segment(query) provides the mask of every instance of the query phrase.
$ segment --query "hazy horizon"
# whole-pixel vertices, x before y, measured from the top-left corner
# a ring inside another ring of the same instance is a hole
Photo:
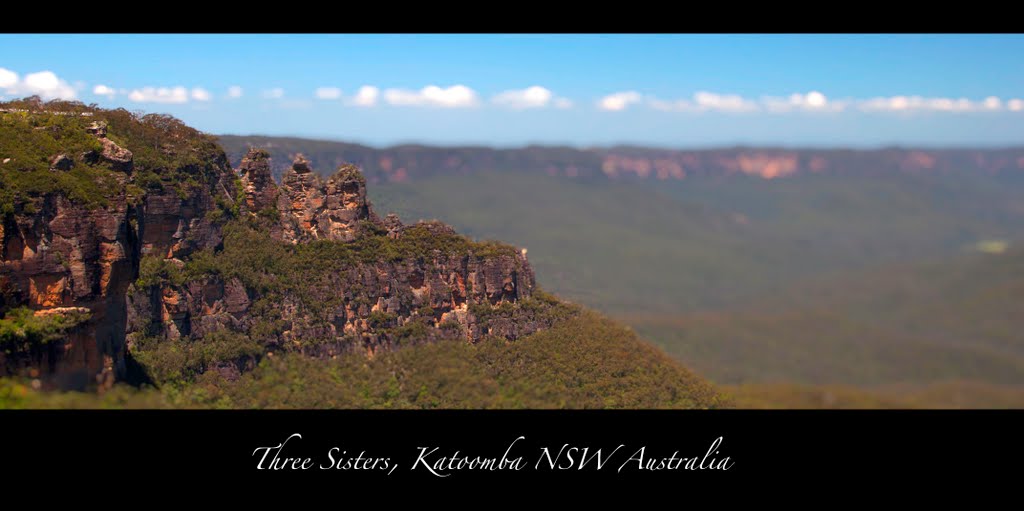
[[[480,148],[502,150],[526,149],[532,147],[568,148],[582,151],[630,147],[631,148],[682,151],[710,151],[736,149],[792,150],[792,151],[809,150],[817,151],[848,150],[869,152],[892,149],[913,150],[1012,150],[1024,148],[1024,141],[1011,144],[927,144],[885,143],[857,145],[853,144],[795,144],[766,142],[762,143],[728,142],[699,145],[669,145],[652,142],[626,141],[597,144],[575,144],[567,142],[547,141],[524,142],[504,144],[480,141],[448,142],[435,142],[420,140],[402,140],[391,143],[375,143],[356,139],[333,137],[326,135],[269,134],[263,133],[208,133],[217,137],[227,136],[245,138],[257,137],[272,138],[297,139],[324,142],[352,144],[382,150],[411,146],[417,146],[442,149],[455,148]]]

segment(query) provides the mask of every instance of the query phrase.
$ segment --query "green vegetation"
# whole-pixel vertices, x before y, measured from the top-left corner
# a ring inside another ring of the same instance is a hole
[[[101,395],[78,393],[45,393],[33,391],[24,381],[0,379],[0,408],[212,407],[217,408],[717,408],[730,404],[711,386],[620,325],[589,311],[546,330],[513,342],[488,338],[475,345],[458,340],[446,340],[380,353],[370,359],[358,351],[330,359],[316,359],[293,353],[264,357],[254,370],[233,381],[212,370],[189,382],[177,375],[161,375],[167,382],[159,391],[151,388],[134,391],[120,386]],[[162,364],[156,357],[188,359],[190,367],[199,367],[212,348],[168,343],[139,360],[151,368]],[[222,340],[214,343],[236,357],[251,354],[244,349],[235,351],[240,342]]]
[[[257,297],[248,312],[256,321],[245,335],[225,332],[199,341],[166,341],[155,338],[140,339],[133,347],[133,353],[155,383],[179,385],[194,379],[197,374],[217,365],[237,365],[261,357],[261,345],[290,327],[281,319],[280,304],[294,300],[305,312],[305,319],[312,324],[328,321],[331,314],[349,300],[358,302],[361,283],[358,265],[415,260],[431,268],[436,258],[490,257],[496,254],[515,254],[515,248],[491,242],[474,242],[436,223],[424,223],[408,227],[397,240],[369,223],[363,226],[362,236],[350,243],[323,241],[293,245],[272,240],[260,219],[235,219],[223,226],[224,241],[221,250],[200,250],[183,263],[150,256],[142,258],[136,288],[166,284],[180,286],[191,281],[202,281],[215,277],[225,280],[236,278]],[[401,325],[396,314],[377,311],[369,313],[369,326],[398,344],[422,342],[435,337],[461,337],[449,324],[439,335],[429,334],[433,329],[434,311],[425,306],[419,313],[424,317]],[[499,312],[509,318],[519,309],[535,318],[549,322],[568,318],[573,313],[552,298],[542,295]],[[337,342],[332,338],[305,338],[294,340],[299,349],[326,342]]]
[[[959,409],[970,408],[993,409],[1024,409],[1024,386],[965,381],[949,381],[920,385],[895,384],[861,387],[842,385],[758,384],[752,384],[721,387],[724,394],[729,395],[737,408],[816,409]]]
[[[67,330],[87,320],[88,313],[57,314],[46,316],[35,316],[32,310],[26,307],[19,307],[7,311],[5,315],[0,319],[0,350],[8,352],[29,350],[33,347],[62,339]]]
[[[34,390],[30,381],[11,378],[0,378],[0,409],[122,409],[126,408],[139,409],[170,408],[171,405],[165,395],[154,389],[140,390],[125,384],[119,384],[102,394],[93,392],[47,392]]]
[[[212,332],[199,341],[184,340],[177,342],[165,342],[150,338],[141,339],[133,349],[133,355],[146,370],[151,378],[162,385],[179,386],[191,381],[199,374],[220,365],[229,365],[242,364],[256,359],[263,351],[263,347],[253,339],[243,334],[224,329]]]
[[[114,193],[121,188],[112,171],[102,164],[87,161],[86,155],[102,150],[99,142],[84,130],[92,119],[78,116],[15,112],[0,114],[0,216],[15,213],[15,198],[19,196],[26,198],[51,193],[61,193],[73,201],[93,207],[107,205],[107,194]],[[51,159],[63,153],[74,162],[74,167],[66,171],[49,171]],[[0,108],[4,108],[6,104],[0,102]]]
[[[1018,309],[1024,298],[1024,252],[1012,251],[1002,254],[968,253],[938,262],[897,264],[860,272],[826,276],[792,285],[790,289],[730,310],[673,315],[623,315],[621,319],[633,325],[646,338],[658,341],[667,351],[720,383],[789,382],[827,384],[836,383],[865,385],[887,383],[968,380],[998,384],[1017,384],[1024,380],[1024,317]]]
[[[472,235],[499,237],[527,247],[539,280],[558,293],[608,313],[630,325],[669,354],[718,383],[744,385],[737,395],[737,406],[815,406],[814,395],[834,406],[924,407],[1001,406],[1021,401],[1013,386],[1024,382],[1024,317],[1016,306],[1024,301],[1020,224],[1024,223],[1024,189],[1019,179],[987,176],[814,176],[768,181],[754,178],[696,179],[656,184],[581,181],[503,173],[435,178],[408,184],[381,184],[369,189],[380,210],[398,210],[406,219],[433,215]],[[878,393],[875,385],[925,385],[952,380],[962,382],[964,401],[950,387],[927,395]],[[465,198],[453,205],[451,195]]]
[[[379,211],[396,211],[403,219],[438,218],[470,236],[502,239],[527,248],[539,281],[560,295],[613,314],[654,313],[669,315],[736,306],[776,293],[795,282],[823,274],[865,270],[882,264],[938,258],[956,254],[984,239],[1020,239],[1019,225],[1024,221],[1024,187],[1018,182],[1001,183],[988,176],[972,180],[964,178],[820,176],[768,181],[757,178],[660,182],[656,186],[640,183],[572,180],[519,173],[487,173],[462,176],[440,176],[407,184],[376,184],[368,189]]]
[[[179,266],[172,261],[155,254],[150,254],[141,259],[139,267],[139,275],[135,283],[137,287],[144,288],[163,284],[182,285],[185,281],[185,277]]]
[[[152,190],[173,189],[184,198],[189,190],[208,186],[219,174],[220,168],[226,165],[226,157],[214,138],[190,127],[172,116],[159,114],[136,115],[123,109],[99,111],[95,117],[109,123],[108,137],[120,146],[130,149],[134,156],[134,179],[141,188]]]
[[[14,213],[15,197],[25,198],[59,192],[73,201],[92,207],[106,207],[109,198],[127,190],[134,201],[140,199],[146,190],[172,189],[184,197],[189,189],[208,185],[228,161],[213,137],[203,134],[171,116],[156,114],[139,115],[123,109],[107,110],[77,102],[59,101],[42,102],[38,97],[0,103],[0,109],[13,111],[0,113],[0,163],[0,184],[0,214]],[[97,156],[102,150],[102,144],[86,129],[95,122],[107,125],[107,137],[119,146],[133,152],[134,170],[129,184]],[[51,159],[63,153],[74,162],[73,168],[66,171],[49,171]]]
[[[184,390],[177,404],[241,407],[422,408],[668,408],[719,407],[726,403],[704,382],[620,325],[590,312],[546,330],[511,343],[489,338],[475,345],[456,340],[414,346],[375,355],[371,360],[358,352],[331,360],[317,360],[295,355],[268,357],[255,370],[232,383],[213,373],[203,375],[194,386]]]
[[[494,242],[475,242],[450,230],[438,229],[436,224],[424,223],[411,226],[397,239],[389,238],[384,231],[371,231],[369,225],[365,226],[362,236],[349,244],[324,240],[294,245],[272,241],[257,222],[239,220],[224,224],[224,249],[219,251],[206,250],[194,253],[181,272],[186,281],[210,275],[219,275],[224,278],[239,278],[247,287],[265,295],[272,295],[309,288],[332,277],[343,273],[359,263],[395,262],[412,259],[430,263],[435,253],[449,257],[471,256],[481,258],[492,257],[499,254],[511,255],[517,253],[514,247]],[[174,270],[167,267],[168,263],[144,262],[140,275],[146,284],[160,278],[171,278]],[[310,297],[306,305],[314,307],[338,305]]]

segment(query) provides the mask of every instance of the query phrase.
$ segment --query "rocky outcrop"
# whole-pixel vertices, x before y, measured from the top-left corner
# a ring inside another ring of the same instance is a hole
[[[354,240],[358,222],[362,220],[375,220],[367,196],[366,181],[355,165],[343,165],[327,181],[324,187],[324,208],[316,214],[318,232],[322,238],[332,240],[349,241]]]
[[[293,244],[319,239],[351,241],[355,238],[358,222],[362,220],[377,221],[367,197],[366,182],[359,170],[354,165],[342,165],[335,174],[325,181],[314,172],[308,160],[300,154],[294,161],[291,168],[283,174],[278,201],[278,209],[281,215],[282,230],[280,239]]]
[[[307,161],[300,155],[295,161],[290,169],[283,174],[278,203],[278,209],[281,217],[282,227],[282,240],[291,243],[297,243],[320,238],[320,233],[317,218],[319,212],[323,210],[324,200],[323,184],[321,178],[316,174],[310,171]]]
[[[135,291],[128,296],[128,336],[130,348],[133,340],[143,335],[151,335],[155,333],[167,339],[176,340],[186,337],[202,338],[210,333],[223,329],[244,330],[252,324],[246,315],[251,304],[247,291],[240,281],[234,278],[226,282],[216,276],[201,280],[192,281],[180,286],[153,286]]]
[[[204,162],[191,157],[176,158],[171,145],[162,145],[167,162],[185,162],[178,168],[136,166],[131,152],[107,138],[107,125],[99,120],[86,128],[104,148],[72,157],[63,153],[50,157],[49,172],[67,172],[77,164],[97,168],[101,177],[113,170],[119,186],[106,190],[100,203],[77,202],[58,192],[18,197],[13,214],[0,221],[0,312],[27,306],[40,318],[82,314],[82,321],[56,343],[39,344],[20,354],[2,355],[0,367],[40,369],[51,376],[108,384],[129,375],[132,353],[145,353],[144,344],[182,343],[172,354],[213,342],[198,357],[203,369],[233,374],[252,367],[261,352],[284,350],[325,357],[352,350],[373,354],[383,349],[449,337],[475,342],[488,335],[514,340],[549,325],[541,304],[519,307],[535,293],[534,274],[524,254],[510,247],[470,242],[439,221],[406,226],[394,214],[379,220],[367,197],[366,181],[357,166],[344,164],[327,179],[319,177],[308,160],[299,154],[277,185],[266,152],[251,150],[234,174],[223,152],[213,151]],[[214,271],[187,272],[195,253],[209,249],[204,258],[222,248],[225,221],[240,214],[240,223],[268,236],[263,242],[287,247],[326,239],[339,245],[317,245],[345,262],[323,272],[317,259],[307,260],[303,279],[273,274],[245,279]],[[159,263],[159,278],[138,278],[143,258]]]
[[[52,309],[81,306],[91,312],[89,321],[49,354],[47,365],[54,374],[64,375],[77,372],[98,376],[103,382],[124,374],[125,292],[135,278],[139,259],[137,221],[141,216],[140,208],[128,204],[125,194],[107,198],[110,202],[106,208],[90,208],[73,202],[61,195],[53,194],[21,202],[19,211],[6,219],[3,231],[1,279],[8,285],[11,305],[24,304],[42,314]]]
[[[262,150],[251,149],[242,160],[238,169],[244,193],[244,201],[241,205],[242,210],[255,216],[263,211],[272,210],[276,213],[279,190],[273,178],[268,153]]]
[[[127,290],[137,277],[141,256],[151,253],[170,258],[182,258],[199,249],[216,247],[221,243],[220,222],[210,213],[217,209],[218,196],[229,204],[234,198],[234,177],[223,153],[217,158],[179,170],[193,176],[192,183],[149,190],[141,197],[128,196],[136,170],[132,152],[107,138],[107,124],[100,120],[84,128],[100,142],[102,150],[79,155],[79,165],[98,166],[98,172],[114,171],[116,185],[102,191],[102,200],[90,203],[74,201],[61,192],[17,196],[12,214],[0,216],[0,292],[0,314],[15,307],[28,307],[40,317],[80,309],[88,310],[89,319],[74,329],[61,342],[49,343],[45,350],[25,354],[9,353],[3,367],[20,367],[33,364],[44,368],[43,374],[59,379],[110,383],[116,378],[124,378],[127,370],[125,335],[127,327],[126,302]],[[62,152],[50,158],[50,170],[56,172],[70,171],[77,164],[73,156]]]
[[[217,247],[222,241],[220,227],[222,222],[210,214],[219,208],[217,201],[229,205],[235,202],[235,177],[225,158],[219,158],[211,164],[212,170],[203,182],[186,190],[179,188],[168,188],[158,191],[149,191],[143,199],[143,218],[140,224],[141,240],[141,251],[143,255],[153,254],[168,258],[183,258],[197,250]]]
[[[87,128],[89,133],[97,137],[102,146],[102,149],[98,156],[101,160],[106,162],[116,170],[130,173],[133,168],[133,156],[132,152],[119,146],[107,137],[107,124],[103,121],[97,121]]]
[[[74,166],[74,162],[72,158],[65,154],[61,153],[51,158],[50,163],[50,168],[54,170],[67,171],[71,170]]]
[[[179,284],[172,279],[133,289],[128,295],[128,345],[159,343],[203,343],[231,332],[253,341],[268,351],[297,351],[307,355],[328,357],[357,350],[371,356],[379,351],[444,338],[457,338],[474,343],[488,335],[514,340],[551,325],[551,318],[544,315],[545,305],[534,301],[534,307],[518,307],[535,293],[535,278],[524,251],[470,243],[448,226],[437,221],[405,226],[395,214],[377,219],[367,198],[365,180],[357,168],[346,164],[327,180],[320,179],[302,156],[296,158],[278,188],[269,176],[268,162],[259,151],[250,151],[240,169],[245,199],[243,210],[275,239],[291,245],[323,240],[377,248],[375,260],[362,260],[305,274],[273,275],[273,279],[288,278],[289,288],[272,292],[262,290],[267,284],[246,285],[240,280],[215,274]],[[237,360],[217,370],[232,371],[251,360]],[[269,214],[267,204],[277,196],[277,210]],[[431,244],[427,240],[447,240],[452,243]]]
[[[179,285],[167,285],[138,289],[129,295],[129,338],[147,335],[173,341],[187,338],[192,343],[223,328],[243,333],[272,350],[295,350],[313,354],[333,355],[344,351],[361,350],[371,354],[381,349],[392,349],[404,342],[398,329],[416,321],[431,329],[407,342],[422,342],[434,337],[457,337],[474,342],[489,334],[515,340],[548,325],[542,320],[514,314],[513,308],[503,307],[531,297],[535,288],[534,274],[523,254],[480,257],[465,253],[437,253],[429,257],[352,265],[343,272],[325,275],[316,282],[305,283],[301,291],[274,302],[276,329],[270,329],[259,315],[251,313],[250,308],[263,298],[258,291],[248,289],[239,281],[212,277]]]

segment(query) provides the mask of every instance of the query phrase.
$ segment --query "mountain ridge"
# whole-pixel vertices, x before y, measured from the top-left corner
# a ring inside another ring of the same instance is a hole
[[[370,182],[404,182],[437,175],[473,173],[483,171],[506,171],[538,173],[561,177],[654,180],[676,180],[746,176],[770,179],[801,175],[824,174],[886,175],[894,172],[916,174],[959,174],[969,168],[994,175],[1024,173],[1024,146],[992,148],[917,148],[885,147],[870,149],[757,147],[738,146],[700,149],[670,149],[623,145],[584,148],[556,145],[531,145],[513,148],[497,148],[482,146],[438,146],[412,144],[378,147],[348,142],[291,137],[219,135],[219,139],[233,162],[238,162],[249,146],[267,148],[275,161],[274,174],[279,175],[287,168],[282,162],[291,161],[298,152],[306,155],[319,168],[333,168],[345,160],[358,165]]]

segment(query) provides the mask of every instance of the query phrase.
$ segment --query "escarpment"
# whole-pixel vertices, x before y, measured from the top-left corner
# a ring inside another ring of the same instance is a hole
[[[513,340],[551,325],[556,302],[534,297],[536,281],[524,252],[499,243],[470,241],[439,221],[404,225],[394,214],[381,221],[367,199],[365,181],[356,167],[344,165],[330,178],[321,180],[300,155],[278,185],[271,177],[265,153],[253,149],[244,157],[240,170],[243,194],[238,217],[226,226],[223,248],[196,253],[187,261],[144,259],[141,277],[128,294],[128,340],[134,352],[147,361],[165,360],[176,349],[181,359],[170,367],[172,375],[196,373],[214,369],[233,376],[252,366],[257,359],[277,351],[292,351],[318,357],[332,357],[354,350],[372,356],[380,350],[446,338],[475,342],[488,335]],[[199,352],[216,345],[216,361]]]
[[[230,196],[235,181],[223,151],[209,138],[169,117],[152,115],[139,117],[123,110],[95,111],[76,103],[42,104],[29,101],[26,109],[1,113],[0,133],[2,217],[0,235],[0,314],[5,322],[0,342],[0,374],[30,372],[48,375],[65,386],[80,387],[95,381],[105,385],[127,376],[128,358],[125,341],[127,322],[126,296],[144,254],[153,252],[173,259],[220,243],[219,226],[212,215],[220,196]]]
[[[4,112],[0,150],[3,207],[0,225],[0,322],[0,374],[42,374],[46,385],[68,386],[67,382],[162,381],[192,377],[210,370],[234,377],[276,352],[294,352],[325,358],[356,350],[372,357],[381,350],[447,338],[476,342],[487,335],[513,340],[551,325],[565,306],[537,292],[533,273],[523,251],[499,243],[470,241],[439,221],[405,225],[394,215],[379,219],[367,198],[366,181],[357,167],[344,164],[327,179],[320,177],[305,158],[298,156],[277,184],[266,151],[250,150],[235,172],[214,140],[166,116],[141,116],[62,102],[59,116],[53,104],[28,104],[27,115]]]

